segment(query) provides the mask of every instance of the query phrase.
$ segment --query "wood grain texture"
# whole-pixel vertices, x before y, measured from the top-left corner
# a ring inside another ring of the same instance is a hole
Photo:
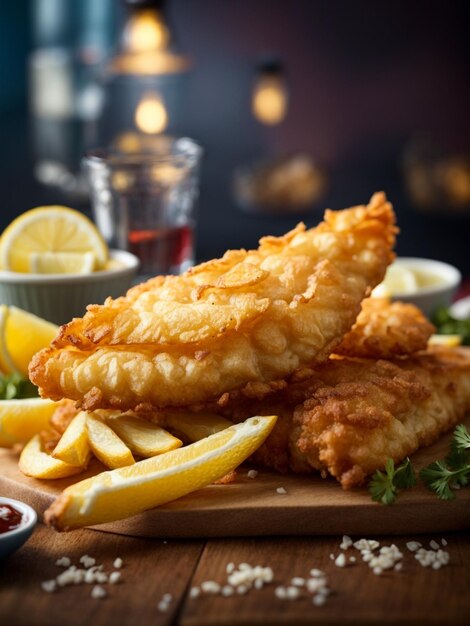
[[[285,535],[289,536],[349,534],[398,534],[470,530],[470,489],[460,490],[455,500],[443,503],[421,483],[416,488],[403,492],[393,506],[387,507],[372,502],[367,490],[344,491],[333,479],[324,480],[317,476],[284,475],[261,469],[256,479],[247,478],[247,467],[241,467],[236,482],[226,485],[212,485],[169,504],[122,521],[101,525],[99,530],[132,536],[181,538]],[[17,457],[9,450],[0,450],[0,493],[5,496],[17,498],[30,504],[41,514],[67,485],[77,481],[77,477],[51,481],[41,481],[25,477],[17,468]],[[418,470],[433,461],[446,455],[451,434],[447,434],[431,447],[420,450],[413,457],[413,465]],[[103,470],[103,466],[96,463],[81,478]],[[275,489],[281,486],[287,490],[287,495],[278,495]]]
[[[161,540],[124,537],[105,533],[82,531],[62,535],[40,525],[28,543],[15,554],[0,563],[0,625],[5,626],[81,626],[86,623],[95,626],[159,625],[186,626],[277,626],[314,624],[372,626],[383,624],[402,626],[467,626],[470,612],[470,536],[462,534],[446,534],[451,564],[438,571],[422,568],[406,548],[406,542],[416,536],[379,538],[382,544],[397,543],[404,553],[403,570],[377,576],[361,561],[340,570],[329,558],[330,553],[339,554],[339,537],[223,539],[209,541],[204,549],[202,542],[177,540],[165,543]],[[91,585],[66,587],[53,594],[42,592],[40,583],[62,571],[54,563],[59,556],[69,555],[75,563],[85,553],[94,557],[108,569],[117,555],[125,561],[122,571],[123,583],[108,587],[109,596],[102,600],[90,598]],[[228,598],[212,595],[189,600],[189,588],[206,580],[225,581],[226,565],[231,562],[268,565],[274,569],[275,581],[264,589]],[[293,576],[305,576],[313,566],[323,569],[327,574],[332,593],[323,607],[314,607],[309,598],[292,601],[278,600],[273,593],[276,585],[288,583]],[[172,593],[173,600],[167,612],[158,612],[158,603],[164,593]],[[420,537],[424,545],[441,535]],[[350,549],[347,554],[360,555]]]
[[[177,544],[155,540],[138,539],[84,530],[62,535],[39,525],[30,541],[21,549],[0,564],[0,625],[5,626],[81,626],[85,624],[127,626],[139,624],[156,624],[164,626],[173,622],[178,606],[178,601],[183,595],[192,575],[203,546],[201,542],[181,542]],[[86,553],[105,565],[105,571],[111,571],[114,559],[119,556],[125,561],[122,570],[122,583],[114,585],[105,585],[109,595],[104,599],[91,599],[92,585],[69,586],[51,594],[43,592],[39,584],[58,575],[63,569],[55,565],[57,558],[66,555],[78,566],[80,556]],[[164,593],[171,593],[174,599],[166,613],[158,612],[158,604]]]
[[[359,625],[364,626],[384,624],[402,625],[427,624],[453,626],[468,624],[470,608],[470,570],[469,566],[470,542],[468,536],[448,536],[451,565],[438,571],[422,567],[405,547],[410,537],[397,537],[379,538],[383,545],[397,544],[404,554],[403,569],[399,572],[387,572],[378,577],[360,558],[360,552],[350,548],[346,554],[356,556],[357,562],[342,569],[337,567],[330,558],[330,553],[339,554],[339,540],[331,538],[292,538],[232,540],[212,540],[207,544],[191,584],[198,586],[205,580],[226,581],[226,564],[233,562],[237,565],[242,562],[273,567],[275,581],[261,590],[253,590],[241,596],[202,595],[195,599],[187,599],[179,621],[180,626],[249,626],[323,624]],[[305,593],[296,601],[276,599],[274,592],[276,585],[287,585],[294,576],[307,577],[311,567],[322,569],[327,575],[332,593],[323,607],[316,607],[312,603],[310,594]],[[427,544],[432,537],[428,538],[423,543]]]

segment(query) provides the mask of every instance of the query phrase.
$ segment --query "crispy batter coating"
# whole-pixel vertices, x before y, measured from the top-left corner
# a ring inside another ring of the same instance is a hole
[[[321,362],[329,356],[355,321],[363,298],[383,277],[386,267],[392,259],[396,229],[393,211],[383,193],[376,193],[368,205],[337,212],[326,211],[324,223],[308,231],[302,224],[282,238],[264,237],[255,251],[229,251],[223,258],[200,265],[180,276],[154,279],[114,301],[110,299],[102,306],[91,306],[83,319],[76,319],[62,328],[52,347],[37,354],[30,365],[30,378],[40,387],[41,395],[56,399],[64,397],[74,399],[85,409],[108,408],[133,409],[188,405],[216,398],[225,392],[242,387],[251,381],[265,383],[285,377],[303,364]]]
[[[435,330],[433,326],[416,306],[400,302],[391,303],[388,299],[376,298],[366,298],[362,304],[362,309],[353,327],[335,350],[336,354],[355,357],[385,359],[400,355],[406,355],[426,349],[428,340]]]
[[[313,470],[326,471],[338,479],[345,489],[362,484],[367,476],[377,469],[382,469],[390,456],[397,463],[421,447],[430,445],[443,433],[462,420],[470,409],[470,350],[436,347],[410,357],[394,360],[362,360],[346,358],[333,358],[311,370],[305,370],[282,390],[262,400],[238,399],[225,407],[224,414],[237,422],[249,414],[269,414],[276,413],[280,416],[273,432],[253,458],[256,463],[282,471],[309,472]]]

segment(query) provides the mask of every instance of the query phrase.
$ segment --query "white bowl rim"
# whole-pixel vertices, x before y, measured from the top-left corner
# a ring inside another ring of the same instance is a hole
[[[6,504],[12,506],[22,512],[23,518],[19,526],[12,530],[0,534],[0,542],[25,532],[33,529],[37,523],[37,513],[31,506],[21,501],[6,497],[0,496],[0,507]],[[26,515],[27,517],[25,522]]]
[[[111,249],[109,252],[110,259],[119,261],[123,265],[119,267],[100,270],[87,274],[39,274],[14,272],[6,270],[0,270],[0,283],[27,284],[66,284],[73,282],[74,284],[105,281],[112,277],[113,278],[127,275],[131,272],[136,272],[139,266],[140,262],[137,256],[127,251],[123,250]]]
[[[411,293],[393,292],[393,298],[410,298],[423,295],[429,295],[445,293],[450,290],[456,289],[461,282],[462,278],[461,272],[454,266],[445,262],[434,259],[430,259],[419,257],[397,257],[392,264],[405,265],[411,269],[422,269],[426,268],[431,270],[442,278],[443,282],[439,284],[431,286],[418,288],[416,292]]]

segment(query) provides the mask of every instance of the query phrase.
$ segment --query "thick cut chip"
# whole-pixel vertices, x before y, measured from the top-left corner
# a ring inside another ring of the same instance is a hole
[[[51,348],[38,354],[30,368],[31,379],[41,388],[41,394],[54,399],[64,397],[78,401],[82,408],[143,409],[171,406],[179,407],[210,400],[254,381],[265,383],[285,377],[304,364],[325,361],[355,322],[363,298],[383,277],[387,266],[393,258],[392,248],[395,238],[394,213],[382,192],[373,196],[369,204],[342,211],[326,211],[324,222],[309,231],[302,225],[282,237],[264,237],[256,251],[229,251],[221,258],[198,266],[180,276],[159,277],[131,290],[126,296],[89,309],[85,317],[65,325]]]
[[[26,445],[21,454],[19,461],[19,468],[25,475],[40,479],[55,479],[62,478],[80,473],[85,468],[74,465],[71,465],[53,457],[43,451],[41,444],[41,440],[39,435],[35,435]]]
[[[91,449],[97,458],[105,465],[111,469],[133,465],[135,461],[131,451],[128,447],[109,426],[100,419],[92,414],[88,414],[87,421],[88,438]]]
[[[52,456],[68,464],[83,467],[87,465],[90,458],[90,448],[88,440],[87,421],[87,412],[81,411],[74,417],[66,429],[52,453]]]
[[[182,446],[182,441],[175,437],[159,426],[143,419],[129,415],[115,415],[108,417],[108,424],[115,432],[127,445],[131,451],[140,456],[145,457],[150,457],[164,453]]]
[[[187,411],[173,411],[165,413],[164,420],[165,426],[175,431],[183,436],[188,440],[194,442],[214,434],[230,426],[231,422],[222,416],[212,413],[207,412],[191,413]]]

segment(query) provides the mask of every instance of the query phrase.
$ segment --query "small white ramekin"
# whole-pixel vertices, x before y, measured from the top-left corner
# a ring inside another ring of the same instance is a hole
[[[29,538],[33,532],[37,522],[37,515],[33,508],[23,502],[9,498],[0,497],[0,506],[7,504],[18,510],[23,516],[19,527],[13,530],[0,534],[0,560],[2,560],[22,546]]]
[[[116,267],[87,274],[32,274],[7,271],[0,271],[0,304],[14,305],[49,321],[60,325],[70,321],[73,317],[82,316],[88,304],[102,304],[108,296],[115,298],[124,294],[131,285],[139,266],[139,261],[136,256],[126,251],[116,250],[110,250],[110,259],[117,262]]]
[[[439,261],[430,259],[410,257],[399,257],[394,261],[394,265],[400,265],[409,269],[431,274],[442,279],[439,284],[419,288],[415,293],[393,293],[392,299],[414,304],[421,309],[427,317],[431,317],[438,307],[449,307],[461,282],[461,273],[457,268],[449,264]]]

